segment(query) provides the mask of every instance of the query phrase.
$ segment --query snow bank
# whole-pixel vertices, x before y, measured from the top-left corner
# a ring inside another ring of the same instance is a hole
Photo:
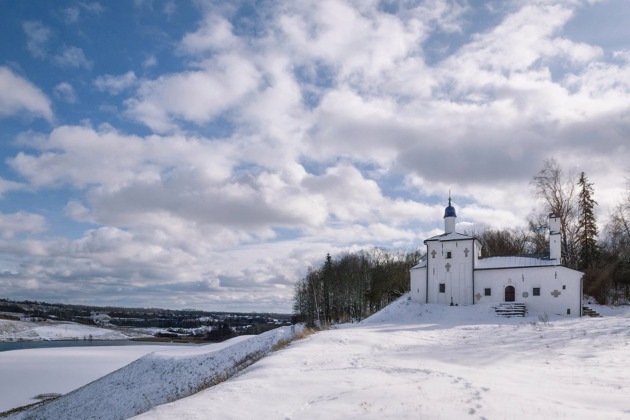
[[[144,412],[157,405],[166,403],[195,393],[207,387],[221,382],[272,351],[274,347],[291,339],[303,329],[300,325],[275,329],[257,336],[239,337],[217,345],[202,346],[193,348],[166,350],[149,354],[116,371],[49,403],[15,415],[9,418],[16,419],[60,419],[65,418],[98,419],[122,419]]]
[[[421,304],[408,299],[410,294],[406,294],[383,309],[362,321],[359,325],[372,325],[388,323],[403,325],[422,323],[433,323],[438,324],[442,327],[448,327],[475,324],[515,324],[538,319],[538,313],[532,313],[527,317],[503,318],[497,316],[492,303],[480,304],[468,306],[451,306],[436,304]]]

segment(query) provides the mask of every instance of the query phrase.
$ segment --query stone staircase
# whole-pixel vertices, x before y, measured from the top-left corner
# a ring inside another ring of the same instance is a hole
[[[599,313],[592,309],[587,306],[583,306],[582,309],[582,316],[597,317],[601,317],[601,315]]]
[[[494,307],[497,316],[506,317],[523,317],[527,314],[527,309],[524,303],[514,302],[503,302]]]

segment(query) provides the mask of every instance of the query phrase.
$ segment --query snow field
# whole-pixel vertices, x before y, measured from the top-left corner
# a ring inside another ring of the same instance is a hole
[[[450,307],[418,304],[402,299],[360,324],[348,325],[315,334],[263,359],[232,379],[187,398],[154,408],[136,419],[209,418],[236,419],[406,418],[441,419],[449,418],[492,419],[534,418],[545,419],[630,419],[630,313],[628,309],[604,318],[567,318],[551,316],[549,324],[540,322],[537,315],[521,318],[502,319],[495,317],[490,306]]]
[[[60,340],[89,339],[91,335],[92,339],[109,340],[117,340],[150,335],[131,331],[127,334],[120,331],[104,328],[96,327],[69,322],[29,322],[6,320],[0,319],[0,341],[33,340]]]

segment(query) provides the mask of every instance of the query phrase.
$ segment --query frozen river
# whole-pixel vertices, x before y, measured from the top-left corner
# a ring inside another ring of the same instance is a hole
[[[113,346],[124,346],[153,345],[166,346],[199,345],[197,344],[160,342],[139,341],[125,340],[43,340],[41,341],[30,341],[8,342],[0,342],[0,352],[14,350],[34,349],[43,348],[70,347],[90,347]]]
[[[49,393],[64,394],[93,381],[132,362],[142,356],[151,352],[183,345],[179,343],[151,343],[132,341],[99,341],[78,340],[74,341],[0,342],[0,412],[37,402],[35,396]]]

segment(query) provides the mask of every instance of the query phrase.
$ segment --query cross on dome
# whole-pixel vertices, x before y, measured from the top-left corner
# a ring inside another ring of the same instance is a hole
[[[449,190],[449,196],[448,205],[445,209],[445,211],[444,218],[449,217],[456,217],[456,214],[455,209],[452,205],[451,195]]]

